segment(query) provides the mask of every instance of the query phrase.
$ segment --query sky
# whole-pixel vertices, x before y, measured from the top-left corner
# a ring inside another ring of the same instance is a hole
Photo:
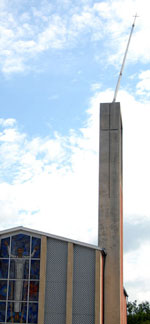
[[[124,205],[124,284],[129,296],[129,300],[150,301],[150,234],[150,195],[149,191],[150,177],[150,66],[150,40],[149,36],[150,24],[149,14],[150,10],[150,0],[107,0],[103,1],[87,0],[20,0],[0,0],[0,104],[0,216],[1,230],[17,226],[23,226],[97,245],[98,217],[99,108],[100,102],[112,102],[115,88],[127,42],[135,14],[139,15],[136,22],[117,99],[121,104],[123,127],[123,183]]]

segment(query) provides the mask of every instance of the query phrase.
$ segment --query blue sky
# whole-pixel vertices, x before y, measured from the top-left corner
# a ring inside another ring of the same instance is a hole
[[[0,189],[1,229],[20,225],[96,244],[97,240],[98,192],[98,158],[99,136],[99,103],[112,101],[119,72],[133,20],[133,16],[136,12],[141,16],[137,19],[117,100],[121,102],[124,133],[124,147],[123,152],[124,174],[124,281],[130,300],[150,300],[149,294],[150,288],[150,276],[149,272],[150,262],[148,257],[150,249],[150,210],[149,206],[150,160],[149,144],[150,132],[149,122],[150,118],[150,50],[149,32],[150,28],[149,13],[149,0],[109,0],[105,1],[79,0],[75,1],[65,0],[59,1],[37,0],[0,0],[0,96],[1,100],[0,131]]]

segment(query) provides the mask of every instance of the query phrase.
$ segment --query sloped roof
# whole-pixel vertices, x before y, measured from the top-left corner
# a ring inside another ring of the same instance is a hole
[[[0,236],[9,235],[15,234],[19,232],[23,232],[29,234],[29,233],[32,234],[40,236],[44,236],[59,240],[72,243],[75,244],[89,248],[90,248],[102,251],[104,254],[104,250],[99,247],[95,245],[90,244],[67,238],[59,236],[58,236],[51,234],[36,230],[28,228],[21,226],[17,226],[19,227],[16,227],[0,231]]]

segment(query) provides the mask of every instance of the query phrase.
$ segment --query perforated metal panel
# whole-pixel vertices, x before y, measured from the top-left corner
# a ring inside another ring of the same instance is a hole
[[[94,319],[93,315],[84,315],[80,314],[78,315],[74,315],[73,318],[73,324],[75,323],[78,324],[94,324]]]
[[[91,249],[78,246],[74,246],[74,261],[73,284],[73,319],[72,324],[94,324],[95,297],[95,251]]]
[[[48,315],[45,323],[48,324],[61,324],[66,322],[65,318],[65,314],[46,314]]]
[[[47,257],[46,280],[46,284],[45,307],[45,324],[65,324],[66,302],[66,291],[67,269],[67,243],[54,239],[48,238],[47,245]]]

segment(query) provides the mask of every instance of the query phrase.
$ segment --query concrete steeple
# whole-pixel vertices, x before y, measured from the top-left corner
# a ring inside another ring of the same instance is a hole
[[[122,201],[122,125],[120,107],[120,103],[102,103],[100,106],[100,166],[99,189],[99,231],[98,236],[99,246],[105,249],[107,254],[105,263],[104,280],[104,324],[123,324],[123,224]]]

